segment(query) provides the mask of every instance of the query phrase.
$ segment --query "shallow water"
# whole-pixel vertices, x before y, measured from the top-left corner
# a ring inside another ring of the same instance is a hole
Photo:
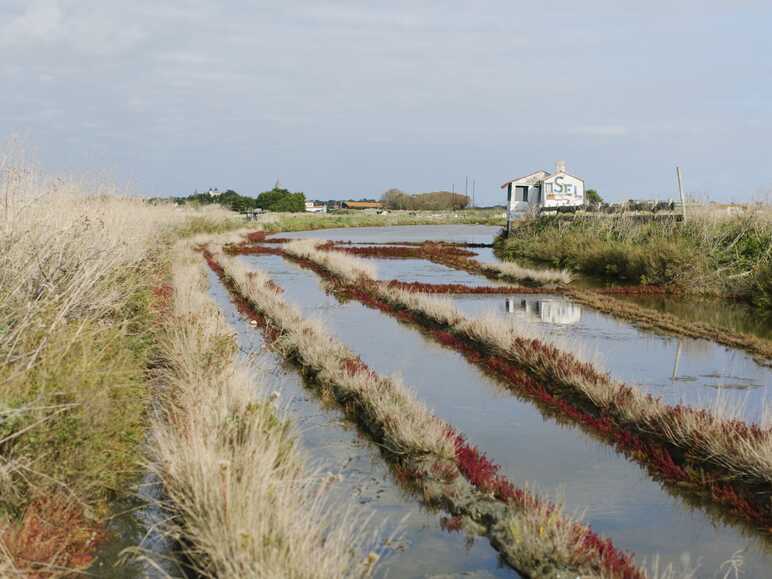
[[[210,292],[232,326],[236,329],[241,350],[246,355],[253,356],[262,370],[262,377],[256,380],[281,393],[282,406],[299,430],[302,447],[307,451],[313,467],[325,472],[341,474],[344,479],[333,486],[333,499],[342,509],[353,508],[362,515],[370,515],[369,529],[380,529],[380,537],[387,538],[396,532],[395,540],[384,549],[385,558],[377,569],[376,577],[405,578],[462,576],[480,579],[507,578],[518,577],[517,573],[502,565],[485,538],[466,538],[463,534],[444,531],[439,524],[444,513],[430,511],[420,505],[415,498],[398,486],[376,445],[359,435],[338,410],[325,404],[309,389],[305,387],[298,373],[286,365],[272,352],[265,349],[261,333],[247,324],[230,302],[226,292],[216,276],[210,274]],[[295,285],[291,272],[282,280],[289,285]],[[370,546],[376,550],[383,548],[381,540]],[[284,262],[279,258],[267,258],[272,262]]]
[[[472,225],[428,225],[424,226],[403,226],[381,227],[345,228],[295,232],[279,233],[274,236],[285,238],[311,238],[336,241],[347,241],[377,243],[392,243],[396,241],[436,241],[478,243],[492,243],[501,230],[500,226]]]
[[[632,325],[555,295],[504,295],[498,296],[450,296],[463,312],[476,316],[488,311],[510,321],[517,330],[540,336],[564,349],[573,350],[581,357],[608,371],[612,376],[660,397],[671,403],[683,402],[694,406],[711,407],[718,399],[733,408],[742,408],[742,416],[747,420],[760,421],[772,381],[772,368],[760,366],[747,353],[709,341],[661,335],[639,330]]]
[[[484,277],[421,259],[399,259],[367,258],[367,262],[372,264],[376,267],[378,280],[387,280],[397,279],[401,281],[441,284],[461,284],[473,286],[509,285],[504,283],[490,280]]]
[[[176,543],[158,530],[167,515],[160,506],[160,500],[162,495],[161,484],[155,475],[148,472],[140,483],[135,495],[115,502],[112,506],[114,513],[107,526],[110,537],[96,552],[94,561],[86,574],[91,577],[116,578],[126,579],[138,577],[148,578],[183,577],[184,572],[175,555]],[[128,549],[132,551],[131,558],[123,551]],[[146,559],[135,557],[141,553]]]
[[[670,296],[614,296],[615,298],[630,302],[662,312],[671,314],[684,320],[696,322],[705,322],[737,332],[752,334],[767,339],[772,339],[772,312],[766,314],[743,303],[735,303],[725,300],[702,298],[683,299]]]
[[[520,485],[532,482],[541,490],[564,495],[569,512],[587,508],[587,521],[599,532],[612,538],[618,546],[634,551],[642,560],[659,554],[669,561],[679,561],[688,553],[693,563],[701,561],[701,576],[712,577],[722,563],[742,548],[748,577],[764,577],[772,562],[770,546],[742,528],[726,524],[703,508],[689,506],[684,500],[666,492],[640,468],[579,429],[544,418],[533,404],[520,400],[454,352],[443,348],[411,328],[399,324],[394,319],[356,303],[341,304],[323,292],[315,275],[275,256],[241,256],[244,261],[267,271],[285,290],[285,299],[300,306],[306,315],[321,317],[335,334],[377,372],[400,374],[430,408],[458,429],[502,467],[503,471]]]

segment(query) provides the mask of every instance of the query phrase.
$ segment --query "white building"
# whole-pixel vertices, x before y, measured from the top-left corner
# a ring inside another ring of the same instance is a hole
[[[554,175],[542,170],[506,182],[500,187],[507,190],[508,205],[510,212],[522,212],[530,210],[545,209],[564,207],[578,207],[584,204],[584,180],[567,173],[565,162],[557,161]]]
[[[327,208],[326,204],[316,205],[314,201],[305,201],[305,211],[313,213],[327,213]]]

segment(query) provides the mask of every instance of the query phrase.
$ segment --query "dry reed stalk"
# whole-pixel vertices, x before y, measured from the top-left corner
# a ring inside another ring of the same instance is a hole
[[[425,498],[437,501],[454,513],[469,517],[485,527],[492,541],[515,568],[533,577],[555,577],[564,572],[574,575],[634,578],[646,577],[645,571],[634,565],[630,557],[617,551],[609,541],[601,539],[579,522],[563,514],[557,506],[515,487],[497,472],[498,468],[439,420],[399,382],[391,378],[378,376],[342,344],[327,333],[319,322],[304,320],[295,308],[286,303],[263,272],[247,270],[243,264],[215,249],[204,252],[210,265],[221,277],[238,300],[245,300],[243,312],[253,312],[276,348],[293,361],[344,406],[345,410],[401,462],[403,473],[409,473],[414,483],[421,485]],[[347,267],[344,259],[324,259],[324,263],[344,268],[349,279],[363,267]],[[292,247],[300,253],[315,252],[308,242],[293,242]],[[450,310],[440,304],[434,312],[439,315]],[[535,530],[539,533],[538,541],[530,537]]]
[[[264,578],[286,577],[294,579],[363,577],[371,572],[372,558],[364,560],[357,554],[363,540],[347,516],[335,513],[326,499],[323,479],[308,472],[291,426],[278,415],[268,396],[256,395],[254,381],[249,369],[237,361],[234,335],[207,293],[206,272],[199,258],[187,246],[178,247],[173,264],[173,309],[163,326],[162,354],[166,366],[161,376],[165,385],[161,412],[155,417],[152,435],[152,447],[159,475],[170,498],[170,507],[179,515],[174,530],[186,538],[189,555],[200,575],[222,579],[247,577]]]

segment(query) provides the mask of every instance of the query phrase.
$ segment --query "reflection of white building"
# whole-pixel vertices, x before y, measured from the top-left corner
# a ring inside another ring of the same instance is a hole
[[[533,300],[506,298],[506,308],[508,313],[524,315],[527,318],[551,324],[568,325],[578,323],[581,318],[581,306],[566,300],[558,299],[543,299]]]

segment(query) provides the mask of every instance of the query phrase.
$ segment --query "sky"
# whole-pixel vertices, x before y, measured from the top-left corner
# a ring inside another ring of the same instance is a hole
[[[718,201],[768,200],[772,198],[772,2],[765,0],[540,1],[316,0],[239,1],[181,0],[0,0],[0,142],[15,136],[49,171],[75,173],[103,172],[142,195],[178,195],[219,186],[252,195],[271,188],[276,181],[313,199],[373,197],[394,186],[410,192],[452,189],[463,192],[466,177],[475,181],[478,204],[504,203],[500,183],[565,160],[569,170],[610,200],[676,198],[675,165],[681,165],[688,193]]]

